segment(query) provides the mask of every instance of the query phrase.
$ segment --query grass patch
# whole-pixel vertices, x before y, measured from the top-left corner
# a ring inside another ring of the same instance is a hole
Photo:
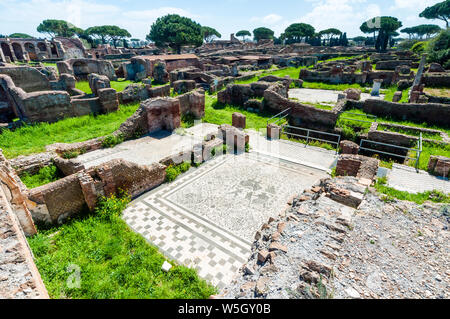
[[[138,83],[142,83],[140,82],[135,82],[128,80],[120,79],[116,81],[110,81],[110,86],[118,92],[119,92],[123,91],[126,87],[132,84]],[[76,88],[82,91],[87,94],[92,94],[92,91],[89,85],[89,81],[77,81],[76,84]]]
[[[37,174],[32,175],[25,173],[20,176],[21,181],[26,185],[28,189],[32,189],[41,186],[55,181],[63,177],[62,173],[59,170],[55,165],[51,165],[41,168]]]
[[[385,95],[384,100],[392,102],[394,95],[398,90],[398,87],[396,86],[391,86],[385,90],[383,94]],[[402,91],[402,98],[397,102],[400,103],[408,103],[408,97],[409,89],[406,89]]]
[[[170,166],[166,168],[166,182],[171,182],[175,180],[178,176],[186,172],[190,169],[191,165],[189,162],[183,162],[183,163],[176,165],[170,165]]]
[[[311,146],[323,148],[329,150],[334,150],[337,148],[331,144],[328,144],[328,143],[315,140],[310,140],[307,144],[307,140],[305,139],[299,138],[295,138],[289,137],[289,134],[283,133],[282,133],[280,137],[280,139],[291,141]]]
[[[419,137],[421,133],[423,138],[438,140],[442,140],[442,138],[439,133],[435,133],[423,132],[416,130],[412,127],[410,128],[403,128],[388,126],[380,124],[379,123],[377,130],[383,131],[387,131],[399,133],[407,135]]]
[[[80,142],[110,134],[119,128],[121,124],[133,114],[139,106],[139,102],[124,106],[122,105],[118,111],[106,114],[98,115],[88,115],[80,117],[68,118],[62,120],[55,123],[41,123],[34,125],[26,125],[19,128],[14,131],[4,130],[0,137],[0,146],[3,150],[4,154],[7,158],[13,158],[22,155],[27,155],[45,151],[45,146],[55,143],[69,143]]]
[[[450,203],[450,196],[438,191],[429,191],[421,193],[416,194],[397,190],[388,186],[386,177],[377,179],[377,180],[374,186],[377,191],[385,195],[382,198],[383,201],[388,202],[394,199],[404,200],[414,202],[418,204],[422,204],[427,201],[431,201],[437,203]]]
[[[372,90],[369,88],[364,87],[359,84],[331,84],[319,82],[312,82],[304,81],[303,84],[303,88],[316,89],[328,90],[343,91],[349,88],[352,88],[359,89],[364,93],[368,93]]]
[[[163,298],[172,299],[207,298],[217,290],[200,279],[194,270],[181,266],[175,265],[167,274],[160,269],[165,259],[156,248],[148,244],[143,237],[133,232],[120,217],[122,211],[130,200],[128,196],[112,197],[108,199],[102,197],[94,214],[80,216],[64,225],[43,231],[28,239],[31,248],[36,258],[36,264],[51,298],[96,299],[132,299],[152,299]],[[77,276],[73,269],[79,269],[80,286],[71,288],[67,283]]]
[[[428,170],[428,163],[431,155],[438,155],[448,157],[450,157],[450,144],[440,144],[428,142],[424,141],[422,145],[422,152],[420,157],[419,162],[418,168],[424,170]],[[414,167],[416,161],[409,160],[407,164]],[[417,152],[411,151],[409,155],[411,157],[415,157]]]
[[[105,148],[112,148],[117,145],[122,143],[124,140],[123,136],[121,135],[107,135],[102,141],[102,147]]]
[[[275,114],[270,112],[265,111],[258,113],[250,112],[238,106],[228,105],[222,105],[218,104],[217,99],[215,95],[206,94],[205,109],[205,115],[203,119],[203,122],[215,124],[219,125],[222,124],[232,124],[232,115],[235,111],[241,113],[246,116],[246,127],[257,130],[261,129],[265,129],[267,125],[267,120]]]

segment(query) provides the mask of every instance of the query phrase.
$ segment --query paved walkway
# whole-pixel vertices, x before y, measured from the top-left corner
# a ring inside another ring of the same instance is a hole
[[[273,156],[280,159],[325,171],[330,172],[331,168],[335,166],[338,157],[335,151],[332,151],[317,147],[311,146],[297,142],[282,140],[269,140],[259,132],[252,130],[248,130],[248,134],[250,135],[250,144],[251,150],[259,153]]]
[[[388,186],[389,186],[401,191],[407,191],[411,193],[419,193],[427,191],[438,190],[448,194],[450,191],[450,181],[447,179],[437,177],[429,174],[429,173],[420,169],[418,173],[413,167],[397,164],[393,164],[392,170],[389,170],[387,174]]]
[[[166,184],[136,199],[124,212],[123,217],[130,227],[160,249],[165,255],[181,264],[197,269],[200,276],[221,288],[229,284],[239,268],[247,261],[254,234],[271,216],[276,217],[282,210],[289,198],[311,186],[320,179],[327,176],[326,172],[253,152],[249,154],[219,156],[196,169],[192,168],[189,172],[170,184]]]
[[[343,91],[339,91],[316,89],[299,88],[295,89],[289,89],[289,98],[295,98],[299,100],[299,102],[318,103],[333,104],[337,103],[338,95]],[[380,94],[378,97],[374,97],[367,93],[361,93],[361,100],[363,101],[370,98],[379,99],[384,99],[384,95]]]
[[[179,129],[173,132],[161,131],[154,133],[136,140],[127,141],[109,149],[101,149],[78,156],[77,160],[81,162],[87,168],[99,165],[114,159],[123,159],[141,165],[149,165],[153,163],[158,162],[165,157],[173,155],[183,150],[192,149],[192,146],[202,142],[203,138],[209,133],[217,131],[217,125],[205,123],[202,123],[188,129]]]

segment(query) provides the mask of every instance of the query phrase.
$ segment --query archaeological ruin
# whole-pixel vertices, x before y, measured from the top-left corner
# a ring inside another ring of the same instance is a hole
[[[219,36],[208,38],[206,28],[194,39],[181,44],[155,38],[153,25],[146,42],[123,35],[102,36],[99,30],[67,30],[64,36],[57,32],[50,38],[20,38],[0,35],[0,299],[39,298],[114,298],[307,299],[432,299],[449,299],[450,149],[450,63],[436,60],[436,53],[413,49],[394,42],[384,49],[370,36],[361,43],[341,35],[328,37],[325,31],[296,38],[287,31],[278,37],[259,36],[256,28],[253,41],[246,38],[245,29],[226,40]],[[65,267],[82,265],[82,288],[67,288]],[[192,270],[189,279],[176,277],[183,285],[199,285],[174,292],[171,279]],[[72,255],[62,251],[76,237],[79,246]],[[102,270],[94,275],[91,266]]]

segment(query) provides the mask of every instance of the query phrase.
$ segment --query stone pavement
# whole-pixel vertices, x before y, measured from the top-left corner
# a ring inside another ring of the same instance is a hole
[[[250,146],[252,151],[262,154],[270,155],[280,159],[325,171],[330,172],[331,168],[335,166],[338,157],[335,151],[332,151],[296,142],[284,140],[269,140],[260,132],[252,130],[247,131],[250,136]]]
[[[301,192],[322,178],[327,176],[326,172],[253,152],[249,154],[219,156],[196,169],[192,169],[172,183],[163,185],[133,201],[124,212],[123,217],[130,227],[160,249],[162,253],[179,263],[197,269],[200,276],[221,288],[228,284],[248,258],[253,237],[257,229],[272,216],[276,217],[290,197]]]
[[[392,169],[388,171],[387,176],[388,186],[389,186],[401,191],[407,191],[411,193],[419,193],[427,191],[438,190],[448,194],[450,191],[450,180],[431,175],[427,172],[422,170],[416,171],[413,167],[397,164],[393,164]]]
[[[202,123],[188,129],[178,129],[174,132],[160,131],[138,139],[124,142],[112,148],[98,150],[78,156],[77,160],[87,168],[96,166],[114,159],[123,159],[141,165],[149,165],[159,161],[164,158],[175,154],[183,150],[192,149],[193,145],[200,143],[207,134],[217,131],[217,125],[205,123]]]
[[[295,89],[289,89],[289,98],[297,98],[300,102],[317,103],[330,103],[334,104],[337,102],[338,96],[343,91],[339,91],[316,89],[299,88]],[[367,93],[361,93],[361,100],[363,101],[370,98],[373,99],[384,99],[384,95],[380,94],[378,97],[374,97]]]

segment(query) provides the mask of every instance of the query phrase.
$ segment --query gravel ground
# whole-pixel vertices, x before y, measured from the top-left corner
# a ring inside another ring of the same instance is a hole
[[[291,201],[285,212],[269,220],[256,235],[250,258],[233,283],[224,289],[221,296],[227,298],[449,298],[450,287],[449,242],[450,205],[430,204],[419,205],[404,201],[384,202],[372,190],[368,191],[352,177],[325,180]]]

